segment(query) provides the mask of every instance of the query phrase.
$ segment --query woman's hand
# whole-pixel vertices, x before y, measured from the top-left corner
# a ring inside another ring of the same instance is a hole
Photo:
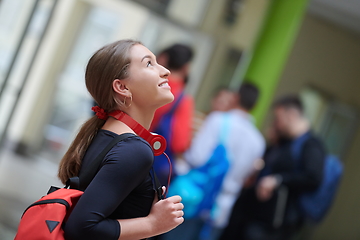
[[[184,220],[183,216],[184,214],[182,210],[184,206],[181,202],[181,196],[173,196],[160,201],[155,197],[153,205],[149,215],[147,217],[128,219],[120,219],[118,220],[121,227],[121,231],[119,240],[126,240],[141,239],[150,237],[158,235],[169,231],[181,224]]]
[[[152,224],[154,228],[154,232],[161,234],[171,230],[181,224],[184,220],[183,216],[184,214],[183,210],[184,206],[181,202],[181,196],[173,196],[163,200],[157,201],[154,203],[150,213],[148,217]]]

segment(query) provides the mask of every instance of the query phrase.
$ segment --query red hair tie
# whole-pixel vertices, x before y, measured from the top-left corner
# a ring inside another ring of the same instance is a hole
[[[108,115],[105,111],[105,110],[98,106],[95,106],[90,109],[93,111],[94,111],[97,117],[102,120],[106,120],[108,119]]]

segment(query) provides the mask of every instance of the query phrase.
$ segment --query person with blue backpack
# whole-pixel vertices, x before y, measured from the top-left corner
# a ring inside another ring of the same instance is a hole
[[[330,207],[342,174],[342,165],[337,158],[327,155],[322,142],[311,130],[309,121],[304,116],[302,103],[297,96],[290,95],[282,98],[275,102],[273,109],[274,120],[273,129],[276,137],[268,148],[264,156],[265,166],[260,172],[254,185],[242,191],[233,208],[229,223],[219,240],[231,239],[262,240],[288,240],[295,236],[304,226],[309,221],[321,221]]]
[[[265,147],[265,140],[254,124],[253,119],[249,112],[256,104],[259,95],[259,91],[255,85],[248,83],[243,83],[235,96],[237,104],[228,111],[214,111],[207,116],[198,132],[195,136],[189,149],[184,155],[185,160],[192,167],[188,173],[175,177],[169,189],[169,196],[181,194],[184,206],[184,217],[186,220],[182,226],[178,229],[165,234],[163,240],[176,240],[180,239],[193,240],[207,240],[216,239],[221,232],[229,217],[232,205],[241,189],[247,176],[252,173],[256,160],[262,157]]]

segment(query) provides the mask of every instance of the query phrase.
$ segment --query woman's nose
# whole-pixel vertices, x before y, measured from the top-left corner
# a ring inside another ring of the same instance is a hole
[[[161,65],[159,65],[161,69],[160,70],[160,76],[163,78],[167,78],[171,73],[169,70]]]

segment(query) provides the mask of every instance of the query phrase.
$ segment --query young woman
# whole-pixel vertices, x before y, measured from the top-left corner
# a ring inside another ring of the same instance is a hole
[[[59,174],[60,179],[65,183],[68,178],[79,175],[115,136],[131,133],[129,137],[115,145],[106,155],[98,172],[91,182],[84,186],[84,193],[73,210],[64,228],[66,240],[99,240],[112,240],[143,239],[169,231],[183,222],[183,205],[179,196],[175,196],[159,201],[155,195],[153,181],[150,174],[153,162],[153,153],[149,144],[135,133],[132,129],[122,122],[107,115],[114,110],[120,110],[126,113],[148,130],[156,109],[172,101],[174,97],[171,93],[167,78],[171,74],[168,70],[157,63],[154,54],[139,42],[131,40],[122,40],[107,45],[96,52],[89,61],[86,70],[85,78],[87,89],[99,106],[94,108],[96,114],[83,125],[75,139],[60,163]]]

